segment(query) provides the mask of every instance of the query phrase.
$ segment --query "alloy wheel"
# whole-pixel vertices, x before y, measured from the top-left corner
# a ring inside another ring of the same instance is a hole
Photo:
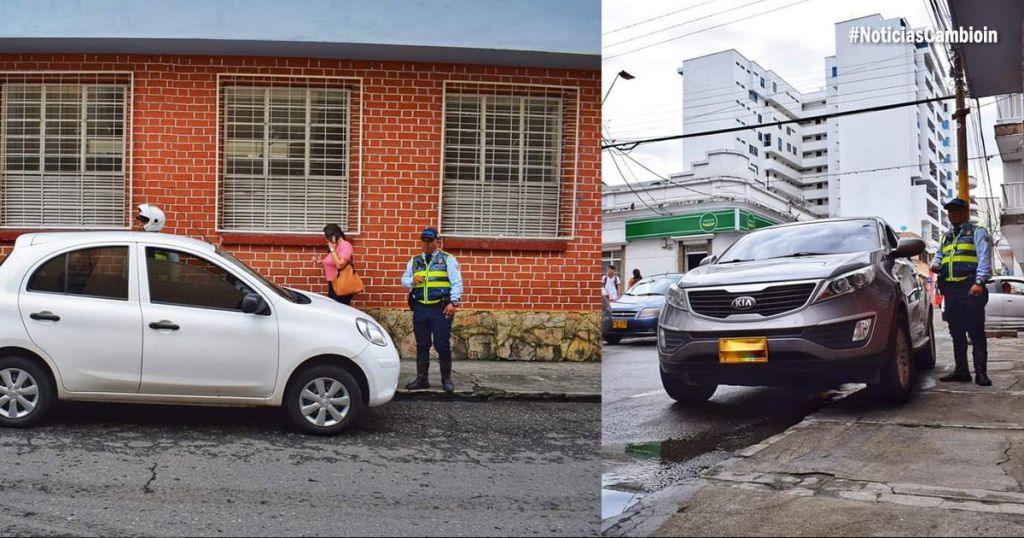
[[[9,419],[19,419],[27,416],[32,413],[39,401],[39,387],[34,378],[26,371],[14,367],[0,370],[0,416]]]
[[[300,393],[298,404],[302,415],[310,423],[319,427],[331,427],[344,420],[351,408],[351,402],[349,393],[342,382],[332,378],[322,377],[308,382]]]
[[[898,378],[901,387],[908,387],[910,383],[911,363],[912,359],[910,351],[906,338],[901,335],[898,338],[895,358]]]

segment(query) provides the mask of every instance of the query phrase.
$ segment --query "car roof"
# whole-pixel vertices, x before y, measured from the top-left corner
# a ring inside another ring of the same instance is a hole
[[[204,251],[212,251],[216,248],[208,242],[184,236],[160,233],[132,231],[82,231],[78,232],[46,232],[21,234],[16,240],[15,247],[48,244],[56,245],[93,243],[102,242],[130,242],[159,243],[164,245],[188,248]]]
[[[666,273],[661,273],[645,276],[644,276],[639,280],[644,280],[661,278],[670,277],[681,277],[684,273],[671,272]]]
[[[883,224],[886,222],[878,217],[870,216],[863,216],[859,217],[841,217],[818,219],[782,223],[759,229],[791,227],[796,226],[811,224],[834,222],[844,222],[869,220],[879,224]]]

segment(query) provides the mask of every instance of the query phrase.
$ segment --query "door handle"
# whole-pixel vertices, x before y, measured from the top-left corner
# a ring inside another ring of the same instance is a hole
[[[30,314],[30,318],[34,320],[41,321],[53,321],[55,322],[60,321],[60,317],[48,311],[41,311],[43,312],[34,313]]]
[[[149,327],[152,329],[162,330],[179,330],[180,326],[170,321],[166,320],[161,320],[163,321],[149,323]]]

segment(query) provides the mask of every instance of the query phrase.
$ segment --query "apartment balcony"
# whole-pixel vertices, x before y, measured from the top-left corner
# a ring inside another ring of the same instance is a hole
[[[1024,214],[1024,183],[1006,183],[1002,185],[1004,197],[1004,212],[1014,212],[1020,214]]]
[[[1021,94],[1012,94],[997,97],[997,121],[994,128],[997,145],[1002,162],[1017,161],[1024,158],[1024,151],[1022,147],[1024,143],[1024,107]]]
[[[996,96],[997,118],[996,125],[1006,124],[1021,123],[1024,119],[1024,95],[1020,94]]]
[[[1004,199],[1004,206],[1000,218],[1002,232],[1013,251],[1015,259],[1024,261],[1024,182],[1016,182],[1014,183],[1004,183],[1002,187]]]

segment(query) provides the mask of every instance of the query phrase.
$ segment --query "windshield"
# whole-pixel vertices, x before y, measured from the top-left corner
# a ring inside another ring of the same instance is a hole
[[[679,278],[666,278],[662,278],[641,280],[628,290],[625,295],[639,296],[660,295],[665,295],[670,285]]]
[[[283,298],[291,302],[295,302],[296,298],[290,291],[280,286],[269,281],[242,262],[234,257],[230,254],[219,247],[216,247],[216,253],[250,276],[262,283]]]
[[[877,226],[873,220],[850,220],[812,223],[759,230],[742,237],[724,252],[717,263],[726,263],[803,256],[837,254],[873,251],[881,248]]]

